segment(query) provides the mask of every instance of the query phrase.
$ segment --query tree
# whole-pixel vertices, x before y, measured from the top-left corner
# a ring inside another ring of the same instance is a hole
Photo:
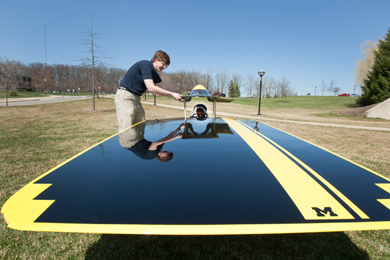
[[[333,91],[335,96],[340,92],[343,90],[339,87],[335,87],[331,90]]]
[[[276,85],[276,81],[271,77],[265,77],[263,78],[262,87],[262,96],[268,98],[272,97],[271,96],[271,91],[275,91]]]
[[[226,69],[220,69],[218,73],[216,75],[216,79],[217,83],[218,91],[220,91],[220,93],[223,93],[227,82],[228,77],[229,79],[229,74]]]
[[[324,91],[327,89],[327,85],[323,79],[322,82],[320,86],[321,91],[322,93],[322,97],[324,95]]]
[[[384,39],[385,40],[379,40],[378,51],[374,51],[375,57],[374,63],[371,70],[368,72],[367,79],[364,80],[364,84],[362,88],[363,92],[363,96],[357,99],[357,103],[362,106],[365,106],[385,101],[386,99],[390,98],[390,27],[388,32]]]
[[[285,77],[283,77],[280,81],[276,83],[278,89],[280,94],[281,102],[283,102],[283,97],[287,96],[292,94],[292,90],[290,85],[290,81]]]
[[[257,84],[255,75],[252,73],[248,74],[247,73],[246,80],[245,89],[246,95],[247,93],[249,97],[253,97],[251,96],[253,95],[255,90],[256,90]]]
[[[361,44],[361,53],[363,54],[363,58],[357,61],[355,71],[356,75],[355,80],[357,86],[361,86],[363,83],[364,79],[366,79],[368,74],[374,63],[375,57],[375,51],[378,51],[378,42],[375,42],[370,40],[366,40],[365,42]]]
[[[87,30],[85,34],[86,38],[82,39],[82,45],[86,45],[88,50],[87,52],[91,55],[85,57],[80,60],[87,64],[91,67],[92,90],[93,110],[95,110],[95,100],[96,84],[95,72],[96,74],[95,68],[99,66],[104,64],[102,60],[104,59],[102,58],[107,58],[102,55],[102,49],[101,51],[102,46],[96,44],[95,39],[101,34],[93,32],[93,22],[91,22],[91,26]]]
[[[45,63],[33,63],[29,64],[30,75],[32,78],[32,82],[34,86],[35,89],[38,89],[38,91],[44,91],[53,90],[56,85],[55,72],[53,66],[44,64]],[[46,78],[46,82],[45,84],[45,80]]]
[[[238,83],[239,82],[234,82],[234,80],[231,80],[229,86],[229,97],[240,97],[240,89]]]
[[[15,93],[16,93],[17,87],[22,84],[23,80],[22,74],[23,72],[23,66],[20,62],[12,60],[10,60],[7,58],[0,57],[0,84],[1,88],[5,90],[6,94],[6,106],[8,106],[8,90],[10,90]]]
[[[329,92],[329,96],[331,92],[333,92],[334,87],[335,89],[336,81],[333,79],[331,79],[329,86],[327,89]]]
[[[235,96],[233,97],[240,97],[241,92],[240,89],[240,88],[242,84],[242,76],[238,73],[232,73],[232,79],[234,86],[234,94]]]

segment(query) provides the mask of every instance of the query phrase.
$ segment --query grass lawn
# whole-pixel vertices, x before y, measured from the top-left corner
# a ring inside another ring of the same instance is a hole
[[[339,232],[329,233],[272,235],[199,236],[158,236],[136,235],[114,235],[63,233],[27,232],[9,229],[1,215],[0,224],[0,259],[186,259],[390,259],[390,231],[380,231]],[[69,158],[117,132],[114,99],[101,99],[96,101],[96,112],[91,112],[91,100],[18,107],[0,107],[0,166],[0,207],[13,194],[35,178]],[[390,178],[390,133],[377,131],[302,125],[283,122],[265,122],[268,124],[318,145],[369,168]],[[297,106],[303,111],[322,107],[326,110],[333,106],[337,110],[353,103],[353,98],[345,97],[331,97],[327,99],[308,97],[316,101],[307,101],[302,97],[287,98],[285,103],[293,108]],[[184,111],[144,104],[147,119],[181,117]],[[279,104],[273,100],[265,101],[264,107],[274,110],[284,110],[275,106],[286,104]],[[258,106],[258,100],[239,99],[233,102],[247,102],[246,106]],[[162,102],[166,99],[159,97],[159,101]],[[223,105],[221,111],[227,111]],[[361,119],[368,124],[372,122]]]
[[[341,110],[346,108],[350,108],[357,107],[355,103],[356,99],[352,97],[336,96],[294,96],[290,97],[286,97],[281,100],[280,98],[261,98],[261,107],[272,109],[289,108],[313,109],[322,110],[329,110],[330,108],[336,110]],[[233,103],[246,105],[253,106],[259,106],[259,99],[255,98],[240,98],[233,101]]]

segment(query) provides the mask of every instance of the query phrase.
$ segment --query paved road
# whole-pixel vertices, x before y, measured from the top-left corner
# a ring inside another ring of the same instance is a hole
[[[92,97],[90,96],[56,96],[52,95],[52,96],[43,97],[21,98],[9,98],[8,101],[8,106],[17,106],[34,105],[43,104],[54,103],[70,101],[83,100],[89,99]],[[5,98],[1,99],[0,100],[0,106],[6,106],[6,102]],[[103,96],[106,97],[112,97],[111,95],[109,96]]]

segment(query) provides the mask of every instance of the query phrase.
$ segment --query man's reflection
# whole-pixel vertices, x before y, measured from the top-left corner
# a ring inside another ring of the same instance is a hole
[[[162,162],[170,161],[173,157],[173,153],[169,151],[162,151],[162,148],[165,143],[175,140],[182,137],[184,133],[180,132],[185,126],[184,122],[167,136],[157,141],[153,142],[148,141],[144,138],[144,134],[146,123],[141,123],[119,134],[118,138],[121,145],[128,150],[132,151],[137,156],[142,159],[151,160],[155,158]]]

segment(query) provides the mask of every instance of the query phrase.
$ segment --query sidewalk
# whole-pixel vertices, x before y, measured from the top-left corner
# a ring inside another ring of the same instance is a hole
[[[17,98],[8,98],[8,106],[15,106],[34,105],[43,104],[54,103],[70,101],[87,99],[91,96],[63,96],[49,95],[47,96],[39,97]],[[6,99],[1,97],[0,102],[0,106],[4,107],[5,105],[6,107]]]
[[[259,116],[252,116],[235,114],[223,112],[218,112],[218,108],[217,111],[217,116],[223,116],[235,118],[247,118],[249,119],[262,121],[263,120],[283,122],[289,123],[302,124],[321,126],[334,127],[347,128],[364,130],[385,131],[390,132],[390,128],[372,127],[361,126],[351,125],[344,125],[338,124],[324,123],[308,122],[300,121],[288,120],[278,119],[266,118]],[[175,106],[160,104],[155,104],[158,106],[170,108],[183,110],[183,114],[184,112],[184,106]],[[148,102],[142,101],[143,104],[154,105],[154,103],[152,102]],[[210,116],[214,115],[212,110],[208,110]],[[192,107],[187,107],[186,110],[192,112]]]

